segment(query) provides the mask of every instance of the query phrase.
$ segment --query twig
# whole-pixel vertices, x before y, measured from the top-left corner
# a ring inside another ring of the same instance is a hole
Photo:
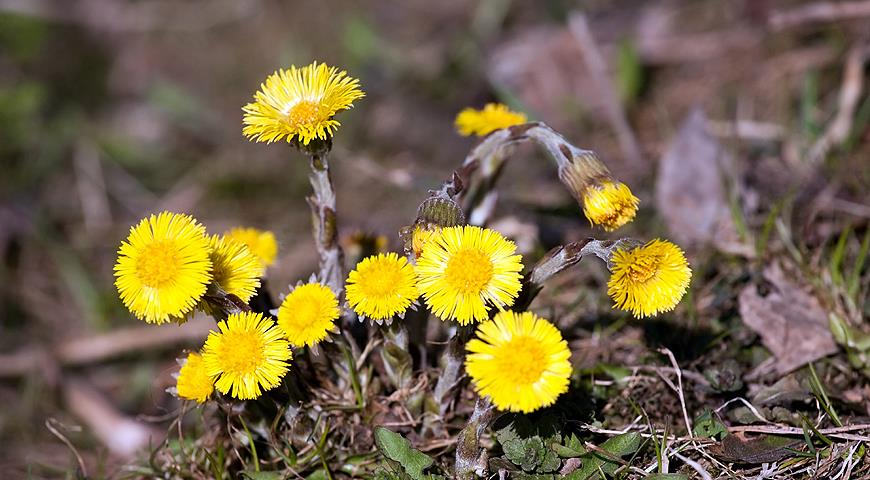
[[[87,470],[83,459],[77,450],[69,439],[55,428],[54,424],[59,422],[53,418],[48,418],[45,422],[45,426],[49,431],[66,445],[76,458],[77,462],[78,462],[82,478],[88,478]]]
[[[135,352],[146,350],[171,347],[179,343],[202,341],[214,325],[213,321],[203,317],[191,319],[181,326],[173,325],[158,327],[151,325],[121,329],[105,334],[66,341],[47,349],[31,346],[14,353],[0,356],[0,378],[21,376],[41,369],[46,363],[56,362],[63,366],[72,366],[93,363]]]
[[[818,432],[824,435],[847,440],[870,442],[870,436],[858,435],[853,435],[846,432],[850,432],[866,430],[870,431],[870,424],[858,424],[854,425],[849,425],[841,427],[836,427],[824,429],[818,429]],[[762,433],[786,435],[803,435],[805,430],[794,427],[766,426],[755,426],[749,425],[743,426],[729,427],[728,431],[733,433],[740,432]]]
[[[837,114],[824,133],[812,146],[807,157],[810,165],[818,165],[824,158],[832,147],[842,143],[848,138],[852,128],[853,117],[862,93],[864,76],[863,70],[864,64],[870,51],[867,45],[855,45],[849,50],[846,61],[839,96]]]
[[[698,473],[703,480],[712,480],[711,475],[705,470],[701,464],[682,455],[678,453],[674,453],[675,456]]]
[[[628,122],[620,99],[607,72],[607,66],[601,54],[599,47],[592,34],[585,16],[581,12],[571,16],[569,20],[569,27],[582,52],[583,58],[599,93],[604,100],[606,114],[611,125],[617,135],[619,144],[624,156],[630,164],[638,165],[642,163],[642,155],[635,135]]]
[[[668,348],[663,348],[659,350],[663,354],[667,355],[670,360],[676,374],[677,380],[677,387],[675,390],[678,395],[681,406],[684,421],[686,425],[689,438],[694,438],[690,419],[687,412],[685,400],[683,392],[682,377],[682,372],[672,352]],[[671,385],[669,380],[662,376],[663,379],[673,388],[674,388],[672,383]]]
[[[114,454],[125,457],[134,455],[149,443],[151,439],[158,438],[161,434],[145,425],[125,416],[97,391],[81,381],[73,380],[67,380],[62,384],[64,398],[68,409],[82,420],[93,432],[96,437]]]
[[[833,22],[839,20],[851,19],[870,16],[870,1],[853,1],[849,2],[822,2],[799,6],[789,10],[772,12],[769,21],[772,27],[779,30],[799,26],[807,23],[826,22]]]

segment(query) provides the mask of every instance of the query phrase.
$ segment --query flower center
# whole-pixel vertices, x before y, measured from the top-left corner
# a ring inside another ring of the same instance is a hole
[[[136,274],[138,278],[144,285],[154,288],[160,288],[173,282],[177,275],[180,264],[179,252],[174,243],[170,241],[159,241],[149,245],[144,248],[136,262]]]
[[[465,294],[479,294],[493,277],[493,263],[489,256],[477,249],[464,249],[456,253],[449,259],[445,274],[445,281],[454,289]]]
[[[399,269],[391,265],[375,265],[365,273],[365,282],[360,282],[360,286],[366,297],[389,297],[394,296],[396,292],[396,288],[402,280]]]
[[[546,365],[546,355],[540,344],[536,339],[525,336],[519,336],[512,339],[500,349],[497,357],[498,369],[508,382],[518,384],[532,384],[540,380]]]
[[[310,125],[318,122],[321,116],[321,107],[319,103],[307,100],[302,100],[291,106],[288,110],[286,114],[288,122],[293,125]]]
[[[234,375],[244,375],[252,373],[264,362],[264,343],[262,339],[256,332],[244,331],[227,331],[223,336],[218,354],[221,361],[222,371]]]
[[[638,283],[645,283],[653,277],[657,271],[660,263],[658,257],[645,257],[636,259],[632,264],[628,265],[628,274],[632,281]]]

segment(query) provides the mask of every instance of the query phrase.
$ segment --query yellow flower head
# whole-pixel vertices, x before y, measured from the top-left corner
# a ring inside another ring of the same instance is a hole
[[[520,272],[523,268],[520,255],[515,255],[516,245],[496,231],[475,226],[456,226],[441,229],[440,234],[427,243],[417,263],[416,271],[419,289],[431,311],[442,320],[454,319],[463,325],[476,321],[487,320],[490,303],[500,309],[512,305],[521,289]]]
[[[329,332],[335,329],[334,321],[339,317],[340,312],[337,298],[330,288],[319,283],[308,283],[295,288],[285,297],[278,311],[278,325],[291,345],[298,347],[307,346],[312,346],[327,338]]]
[[[528,120],[526,115],[522,113],[511,111],[506,105],[498,103],[487,103],[482,110],[478,110],[471,108],[466,108],[459,113],[455,120],[455,126],[457,130],[461,135],[466,136],[475,135],[480,136],[484,136],[496,130],[509,127],[515,125],[526,123]]]
[[[278,250],[277,242],[274,234],[270,231],[264,231],[253,228],[246,228],[238,227],[232,229],[224,234],[224,236],[231,239],[245,244],[249,249],[261,262],[266,267],[271,266],[274,262],[276,258]]]
[[[242,302],[247,303],[260,285],[260,278],[264,272],[264,267],[261,261],[250,251],[246,245],[230,238],[216,235],[211,237],[210,244],[212,249],[211,256],[213,267],[213,278],[225,292],[237,296]]]
[[[416,276],[413,268],[404,257],[400,257],[395,253],[381,254],[368,257],[359,262],[354,270],[350,272],[346,286],[347,302],[361,318],[369,318],[379,323],[385,320],[391,319],[395,315],[402,315],[418,297],[419,293],[416,286]]]
[[[617,248],[610,260],[612,274],[608,284],[608,293],[615,303],[615,307],[632,312],[635,317],[641,318],[672,310],[685,294],[691,278],[691,270],[681,249],[671,242],[655,239],[642,246],[628,249]]]
[[[431,228],[422,225],[418,225],[413,228],[411,236],[411,249],[414,255],[414,258],[419,258],[422,254],[424,246],[439,234],[440,229],[436,226]]]
[[[213,392],[214,388],[214,379],[206,373],[201,354],[190,352],[180,370],[177,380],[176,390],[179,397],[190,400],[194,400],[198,403],[204,403]]]
[[[336,68],[315,62],[300,68],[292,66],[288,69],[280,69],[268,77],[254,97],[254,101],[244,107],[243,134],[254,141],[271,143],[285,138],[289,142],[296,140],[307,145],[314,139],[327,140],[341,124],[333,118],[336,113],[351,108],[354,101],[364,96],[357,79],[351,77]]]
[[[243,312],[236,314],[230,314],[226,320],[218,323],[219,332],[211,331],[205,342],[202,353],[206,374],[216,378],[215,386],[221,392],[242,400],[258,398],[265,391],[279,385],[283,377],[287,372],[292,354],[288,342],[284,339],[283,332],[269,319],[264,318],[260,313]]]
[[[468,355],[465,363],[466,369],[471,378],[475,389],[479,394],[489,396],[494,404],[501,410],[528,413],[554,403],[558,396],[567,391],[572,370],[569,360],[570,352],[566,342],[557,328],[547,321],[529,312],[517,313],[509,311],[501,311],[491,320],[480,324],[475,337],[467,345]]]
[[[591,223],[602,226],[606,231],[612,231],[633,220],[638,209],[639,199],[633,195],[629,188],[621,182],[604,181],[599,184],[586,188],[583,194],[583,207],[584,213]]]
[[[117,261],[114,268],[115,283],[124,304],[135,316],[150,323],[164,323],[172,318],[182,317],[191,311],[205,292],[211,278],[212,263],[209,257],[209,245],[204,228],[192,216],[163,212],[144,219],[132,228],[129,235],[119,248]]]

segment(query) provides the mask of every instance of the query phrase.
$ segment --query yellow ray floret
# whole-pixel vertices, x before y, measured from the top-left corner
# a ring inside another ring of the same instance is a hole
[[[691,277],[691,270],[681,249],[671,242],[655,239],[642,246],[626,249],[619,248],[614,252],[610,261],[612,274],[608,283],[608,293],[615,303],[615,307],[629,311],[636,317],[641,318],[672,310],[679,302],[687,290]]]
[[[261,262],[266,267],[271,266],[274,262],[276,258],[278,250],[277,242],[274,234],[270,231],[265,231],[254,228],[248,228],[238,227],[232,229],[223,235],[226,237],[245,244],[249,249]]]
[[[214,235],[210,239],[210,245],[212,249],[211,256],[213,267],[213,280],[227,293],[237,296],[242,302],[247,303],[260,285],[260,278],[264,272],[264,267],[262,263],[248,248],[245,244],[223,236]]]
[[[289,142],[296,140],[307,145],[314,139],[327,140],[341,124],[333,118],[336,113],[351,108],[354,101],[364,96],[357,79],[351,77],[336,68],[315,62],[300,68],[292,66],[288,69],[280,69],[268,77],[254,97],[254,101],[244,107],[243,134],[254,141],[271,143],[285,138]]]
[[[593,224],[602,226],[607,231],[612,231],[624,225],[634,219],[639,205],[639,200],[626,185],[620,182],[604,181],[597,185],[591,186],[583,192],[583,210],[586,217]]]
[[[211,331],[203,348],[202,355],[206,373],[216,378],[215,385],[218,390],[239,399],[254,399],[260,396],[262,392],[279,385],[283,377],[287,373],[292,355],[289,344],[284,338],[283,333],[272,320],[264,318],[260,313],[244,312],[236,314],[230,314],[226,320],[218,323],[219,332]]]
[[[471,378],[475,389],[479,394],[488,396],[500,410],[528,413],[553,404],[560,395],[567,391],[572,370],[569,360],[570,352],[566,342],[557,328],[547,321],[529,312],[520,313],[501,311],[491,320],[480,324],[475,337],[467,345],[466,370]]]
[[[411,242],[411,250],[414,254],[414,258],[419,258],[422,253],[424,247],[430,240],[438,235],[440,228],[436,226],[431,227],[420,225],[418,225],[413,228]]]
[[[129,235],[119,248],[117,261],[114,268],[115,283],[124,304],[135,316],[148,322],[160,324],[185,315],[191,311],[205,292],[211,278],[212,263],[209,257],[209,246],[204,227],[191,216],[167,212],[145,218],[132,228]]]
[[[471,108],[467,108],[461,111],[457,116],[455,120],[455,126],[457,130],[461,135],[466,136],[474,135],[479,136],[484,136],[496,130],[528,122],[527,116],[522,113],[511,111],[506,105],[498,103],[487,103],[482,110],[478,110]]]
[[[520,272],[523,268],[520,255],[515,255],[516,245],[496,231],[475,226],[455,226],[441,229],[438,235],[426,243],[416,267],[419,289],[431,311],[442,320],[454,319],[463,324],[486,320],[491,305],[501,308],[512,306],[521,288]]]
[[[312,346],[327,338],[329,332],[335,329],[335,321],[339,316],[340,312],[337,298],[330,288],[319,283],[309,283],[294,288],[284,299],[278,311],[278,325],[291,345],[299,347],[306,346]]]
[[[395,252],[368,257],[359,262],[354,270],[349,273],[346,287],[347,301],[354,310],[362,319],[367,317],[378,322],[389,319],[395,315],[402,315],[419,296],[414,269],[404,257],[399,257]]]
[[[190,352],[180,370],[177,380],[176,390],[179,397],[190,400],[194,400],[198,403],[204,403],[213,392],[214,388],[214,379],[206,373],[205,367],[202,359],[201,354]]]

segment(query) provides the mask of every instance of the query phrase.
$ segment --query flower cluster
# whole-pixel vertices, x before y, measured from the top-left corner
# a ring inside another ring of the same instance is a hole
[[[132,227],[126,240],[120,246],[115,267],[116,287],[125,306],[138,318],[150,323],[162,324],[172,320],[183,321],[198,306],[206,308],[203,300],[209,289],[237,296],[243,302],[247,302],[258,287],[265,267],[246,245],[226,236],[207,236],[206,229],[191,216],[164,211],[145,218]]]
[[[262,277],[278,256],[275,234],[250,228],[234,228],[221,235],[208,235],[204,226],[188,215],[165,212],[147,217],[134,226],[119,250],[115,273],[120,298],[133,315],[151,324],[184,320],[198,309],[218,320],[199,351],[189,353],[183,361],[174,390],[179,397],[204,404],[216,391],[240,400],[254,399],[281,384],[293,365],[294,350],[309,348],[315,354],[322,342],[345,342],[336,321],[355,317],[375,328],[382,324],[403,328],[407,311],[419,307],[473,338],[465,346],[464,365],[475,391],[488,397],[501,410],[527,413],[553,404],[569,387],[572,371],[568,344],[555,324],[526,310],[539,286],[534,280],[535,269],[526,273],[515,243],[494,229],[466,224],[458,186],[446,186],[421,204],[415,223],[403,231],[406,255],[387,252],[364,257],[342,278],[344,264],[323,270],[325,242],[318,243],[322,266],[320,276],[291,286],[276,309],[250,310],[255,295],[263,292]],[[357,80],[336,68],[319,63],[279,70],[266,79],[250,104],[244,106],[243,134],[252,140],[267,143],[284,140],[313,155],[324,155],[339,124],[334,115],[353,106],[354,101],[364,96]],[[594,254],[605,260],[611,273],[607,291],[616,307],[641,318],[672,310],[687,290],[692,274],[682,250],[672,243],[657,239],[644,244],[629,240],[602,242]],[[610,232],[634,220],[639,202],[626,185],[615,179],[594,153],[567,146],[562,137],[549,130],[549,137],[564,143],[544,149],[558,154],[559,177],[581,204],[590,223]],[[490,136],[480,142],[496,142],[501,137],[493,132],[527,122],[527,117],[500,104],[487,104],[482,110],[464,109],[454,122],[461,135]],[[315,189],[328,186],[327,163],[311,164],[321,169]],[[537,123],[525,125],[525,130],[549,128]],[[321,211],[314,196],[315,223]]]

